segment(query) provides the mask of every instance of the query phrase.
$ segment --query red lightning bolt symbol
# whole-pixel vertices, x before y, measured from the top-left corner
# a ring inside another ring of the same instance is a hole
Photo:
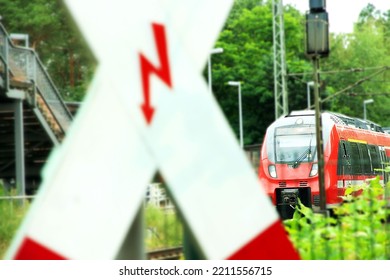
[[[142,82],[144,102],[141,106],[141,109],[148,125],[151,123],[154,113],[155,109],[151,106],[150,101],[151,94],[150,91],[150,78],[153,73],[158,77],[170,88],[172,88],[172,84],[168,57],[167,46],[165,31],[165,27],[160,24],[152,23],[152,27],[160,65],[154,66],[141,52],[139,56],[140,60],[140,69],[142,78]]]

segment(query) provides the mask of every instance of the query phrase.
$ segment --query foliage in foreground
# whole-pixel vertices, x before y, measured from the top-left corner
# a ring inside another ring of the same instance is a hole
[[[379,176],[366,184],[359,186],[354,186],[347,189],[343,198],[344,202],[341,206],[335,209],[333,217],[326,217],[322,214],[314,213],[311,208],[308,208],[301,204],[297,207],[292,219],[284,221],[286,229],[289,235],[291,240],[299,252],[302,259],[308,260],[319,259],[340,260],[338,259],[357,260],[374,260],[390,259],[390,235],[389,212],[385,201],[389,202],[390,194],[390,183],[385,187],[380,184]],[[356,195],[356,193],[361,193],[361,195]]]
[[[302,259],[308,260],[319,259],[328,259],[332,260],[341,259],[359,260],[390,259],[390,225],[389,218],[390,210],[387,209],[386,204],[390,197],[390,183],[385,187],[381,186],[379,177],[362,186],[349,187],[346,192],[344,198],[345,203],[335,210],[334,217],[326,217],[320,214],[313,213],[312,209],[305,207],[302,203],[298,207],[292,219],[283,222],[292,242],[300,253]],[[147,251],[182,245],[182,224],[173,210],[169,211],[148,205],[145,209],[146,234],[145,239]],[[0,258],[3,257],[28,208],[28,204],[24,207],[19,206],[16,201],[6,200],[0,200]],[[2,187],[0,185],[0,197],[5,195]],[[356,196],[355,194],[362,191],[362,195]]]
[[[0,200],[0,259],[3,257],[11,242],[28,208],[28,202],[23,206],[18,203],[17,201],[13,200]],[[8,195],[13,195],[5,193],[4,188],[0,185],[0,197],[4,197]]]

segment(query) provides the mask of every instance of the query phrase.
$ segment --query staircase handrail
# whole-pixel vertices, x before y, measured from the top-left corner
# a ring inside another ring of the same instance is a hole
[[[57,122],[58,122],[64,133],[68,128],[72,120],[72,115],[63,100],[57,88],[42,63],[37,53],[33,49],[14,45],[8,34],[2,24],[0,22],[0,36],[2,35],[7,39],[0,38],[0,54],[4,60],[8,62],[5,66],[7,70],[13,72],[22,71],[25,78],[25,83],[32,82],[48,106]],[[37,94],[34,89],[33,95]],[[6,72],[7,77],[10,74]],[[7,84],[9,85],[9,81],[7,80]],[[10,60],[13,60],[12,64]]]

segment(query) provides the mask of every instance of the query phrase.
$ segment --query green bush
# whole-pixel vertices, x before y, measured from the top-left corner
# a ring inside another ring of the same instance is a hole
[[[385,186],[381,185],[379,177],[369,181],[369,184],[365,184],[361,186],[354,186],[347,189],[343,198],[344,202],[340,206],[335,209],[332,216],[327,216],[313,212],[311,208],[306,207],[300,202],[292,219],[284,221],[285,227],[292,242],[300,253],[302,259],[309,260],[313,259],[332,260],[346,259],[353,260],[373,260],[390,259],[390,235],[389,212],[388,208],[390,201],[390,183]]]

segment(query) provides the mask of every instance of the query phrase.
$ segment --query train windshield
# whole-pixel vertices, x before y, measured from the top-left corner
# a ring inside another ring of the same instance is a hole
[[[314,125],[296,125],[292,126],[279,127],[275,129],[275,156],[276,162],[281,163],[290,163],[294,165],[298,165],[302,162],[311,162],[315,159],[316,155],[316,144],[315,129]]]

